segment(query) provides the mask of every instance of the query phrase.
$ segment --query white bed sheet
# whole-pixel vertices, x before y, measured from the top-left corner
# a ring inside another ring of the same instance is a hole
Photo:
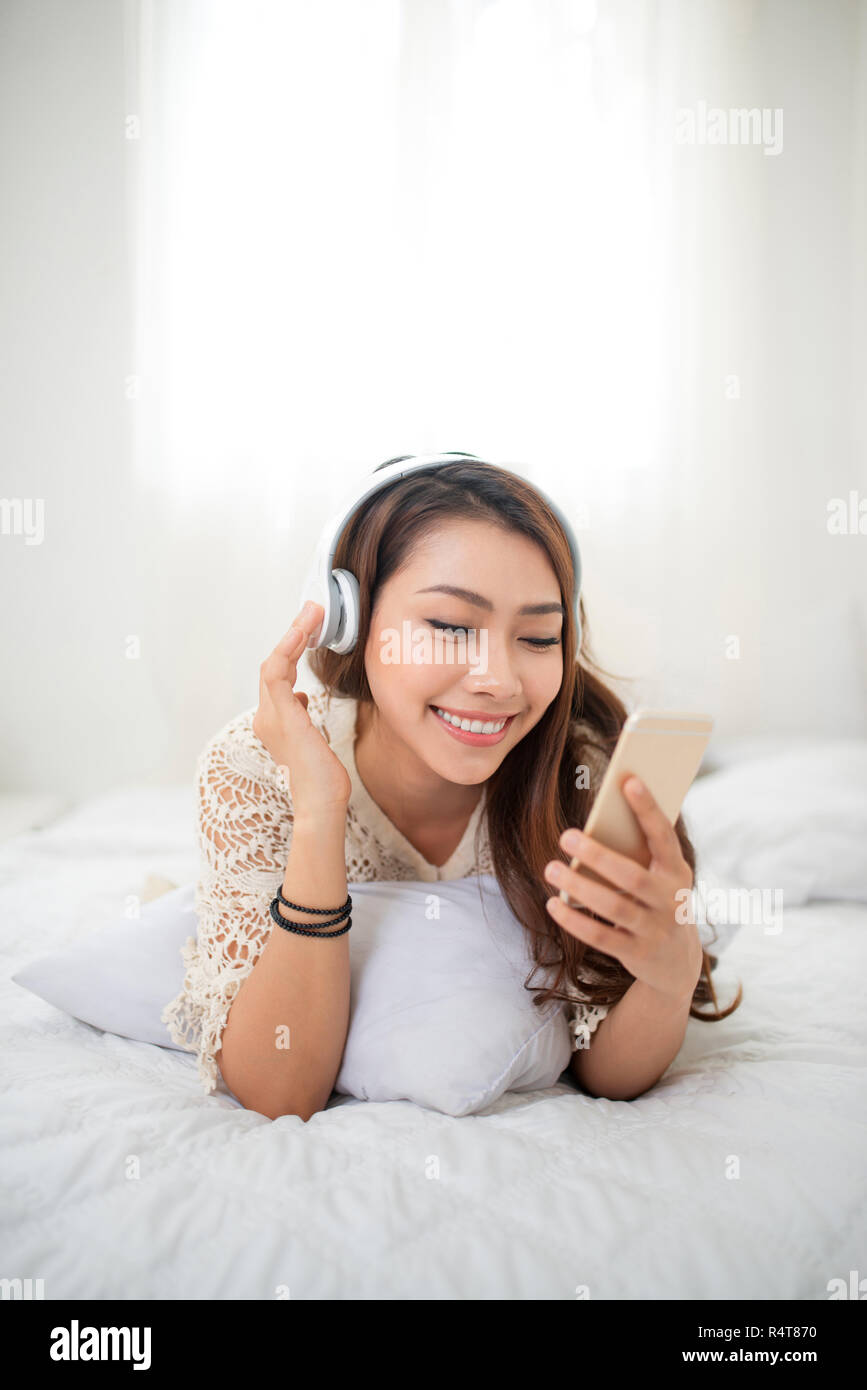
[[[867,1270],[865,1015],[863,983],[867,977],[867,904],[817,903],[787,913],[779,936],[743,926],[723,959],[744,981],[745,1001],[721,1024],[690,1020],[685,1045],[659,1085],[631,1103],[589,1098],[564,1081],[546,1091],[506,1095],[481,1115],[456,1119],[404,1102],[378,1104],[337,1097],[307,1124],[292,1116],[274,1122],[200,1089],[192,1056],[104,1034],[63,1014],[8,980],[19,964],[113,920],[151,872],[181,883],[196,876],[191,791],[142,789],[92,800],[43,831],[20,835],[0,847],[2,1229],[0,1251],[3,1276],[42,1279],[46,1299],[271,1299],[282,1295],[297,1299],[575,1299],[585,1287],[591,1299],[826,1299],[828,1280]],[[741,1176],[726,1176],[735,1155]],[[127,1176],[134,1157],[141,1176]]]

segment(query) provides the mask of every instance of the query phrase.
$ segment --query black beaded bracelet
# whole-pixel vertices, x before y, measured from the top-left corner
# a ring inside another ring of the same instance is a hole
[[[340,908],[326,909],[313,908],[293,903],[286,898],[278,888],[278,898],[285,907],[309,913],[329,917],[329,921],[318,925],[331,925],[341,920],[351,912],[352,900],[349,894]],[[330,914],[338,914],[333,916]]]
[[[270,913],[274,921],[282,928],[287,931],[308,936],[335,937],[343,934],[351,928],[352,920],[350,916],[345,926],[334,931],[324,931],[321,927],[330,924],[326,923],[315,926],[304,926],[287,921],[280,912],[280,897],[275,897],[272,901],[270,907]],[[341,916],[331,920],[343,920],[344,912]],[[314,911],[314,909],[300,908],[304,911]]]
[[[299,902],[289,902],[289,898],[283,898],[282,892],[278,890],[275,894],[286,908],[292,908],[299,912],[315,912],[325,917],[324,922],[307,922],[306,926],[319,930],[322,927],[334,927],[352,912],[352,899],[346,894],[346,901],[341,908],[308,908]],[[333,912],[333,916],[328,915]]]

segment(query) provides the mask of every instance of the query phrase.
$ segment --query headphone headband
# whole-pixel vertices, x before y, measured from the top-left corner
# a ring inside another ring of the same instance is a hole
[[[300,606],[308,599],[321,604],[324,610],[323,622],[308,644],[308,650],[325,647],[343,655],[353,650],[358,639],[360,612],[359,583],[350,571],[332,567],[342,532],[354,514],[369,497],[394,481],[420,470],[433,468],[460,461],[468,461],[509,473],[534,489],[557,517],[567,538],[572,553],[574,572],[573,602],[576,630],[576,655],[581,643],[581,628],[579,608],[582,575],[580,553],[574,532],[564,513],[550,497],[513,467],[480,459],[473,455],[457,453],[418,455],[380,468],[367,476],[323,527],[310,569],[302,587]]]

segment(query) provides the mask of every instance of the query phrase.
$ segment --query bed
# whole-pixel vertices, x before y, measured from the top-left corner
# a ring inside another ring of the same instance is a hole
[[[690,1021],[683,1048],[655,1089],[630,1102],[585,1096],[567,1078],[542,1091],[506,1094],[482,1113],[457,1119],[407,1102],[371,1103],[337,1095],[307,1123],[289,1115],[274,1122],[240,1107],[227,1093],[203,1095],[191,1055],[101,1032],[59,1011],[9,980],[20,963],[105,925],[154,874],[176,885],[196,876],[192,789],[134,788],[88,800],[39,829],[14,834],[0,846],[0,940],[2,944],[2,1271],[6,1277],[41,1279],[45,1299],[828,1299],[830,1281],[867,1271],[867,1091],[866,1082],[867,897],[843,875],[848,896],[802,893],[778,932],[742,925],[724,951],[719,974],[721,994],[742,979],[745,1001],[723,1022]],[[726,767],[705,773],[695,787],[727,778]]]

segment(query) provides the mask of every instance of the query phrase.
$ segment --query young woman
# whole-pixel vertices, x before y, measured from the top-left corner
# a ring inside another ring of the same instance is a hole
[[[683,1043],[688,1017],[721,1018],[732,1011],[697,1014],[694,1005],[715,999],[710,973],[717,961],[703,950],[696,924],[678,921],[679,892],[693,885],[695,853],[680,818],[673,829],[646,789],[630,783],[624,788],[653,853],[647,870],[583,837],[580,832],[628,711],[597,675],[585,637],[578,662],[563,656],[574,650],[572,554],[559,520],[530,484],[499,468],[463,459],[391,482],[360,505],[342,534],[333,563],[358,576],[361,608],[359,640],[350,654],[316,648],[307,657],[320,688],[311,695],[294,692],[298,661],[323,618],[322,606],[307,603],[260,669],[259,706],[236,717],[207,744],[197,766],[202,873],[197,890],[198,939],[185,947],[185,986],[162,1014],[178,1045],[195,1048],[204,1089],[214,1090],[218,1074],[243,1105],[271,1117],[292,1113],[307,1119],[327,1104],[339,1069],[348,1030],[350,983],[348,932],[321,939],[275,928],[268,908],[277,893],[311,911],[278,907],[286,922],[318,928],[323,919],[312,912],[345,903],[348,883],[381,879],[437,880],[492,872],[526,933],[534,966],[526,983],[539,1006],[561,998],[574,1035],[571,1069],[579,1086],[595,1097],[633,1099],[658,1082]],[[487,660],[452,661],[392,661],[388,634],[402,633],[407,620],[413,634],[485,632]],[[610,883],[610,888],[569,871],[574,853]],[[493,726],[470,736],[457,725],[462,718]],[[279,1044],[291,1024],[291,1050]]]

